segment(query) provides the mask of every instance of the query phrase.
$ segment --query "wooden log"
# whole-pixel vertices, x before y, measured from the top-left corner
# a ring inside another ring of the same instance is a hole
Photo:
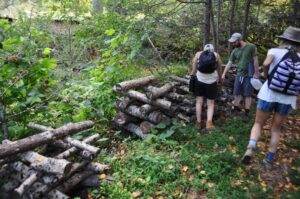
[[[179,83],[177,83],[171,82],[173,83],[168,83],[159,88],[155,87],[153,89],[149,90],[146,92],[146,96],[151,100],[152,100],[165,95],[172,90],[174,86],[178,84]]]
[[[14,189],[15,193],[15,195],[20,197],[21,196],[24,194],[25,190],[27,190],[38,178],[38,177],[37,173],[33,173],[35,174],[30,175],[26,180],[21,183],[21,185]]]
[[[68,147],[68,149],[60,154],[56,155],[56,158],[60,159],[67,158],[73,154],[78,152],[80,150],[76,149],[81,147],[78,147],[74,146],[71,144],[72,141],[73,143],[74,139],[68,137],[64,139],[71,141],[71,142],[68,142],[67,146],[72,146],[74,147]],[[80,145],[84,148],[86,146],[83,144],[87,144],[95,141],[101,136],[98,134],[94,134],[87,138],[82,141],[83,142],[78,144]],[[42,125],[31,123],[28,126],[34,129],[41,130],[39,131],[44,131],[53,130],[51,129],[53,128]],[[91,159],[98,153],[91,152],[87,150],[84,149],[83,151],[80,152],[80,156],[86,159]],[[62,145],[63,148],[65,148],[65,142],[64,142],[61,141],[56,144]],[[93,147],[92,150],[95,150]]]
[[[136,122],[137,120],[137,118],[135,117],[133,117],[127,114],[122,112],[118,112],[115,117],[114,120],[115,124],[118,126],[124,125],[126,123],[132,122]]]
[[[165,96],[173,101],[180,102],[181,102],[185,99],[187,98],[183,95],[181,95],[175,92],[171,92],[169,93]]]
[[[28,162],[32,165],[30,166],[35,169],[40,171],[44,171],[48,173],[59,174],[64,174],[70,171],[71,167],[72,164],[68,161],[63,159],[58,159],[46,157],[41,155],[37,153],[32,151],[27,151],[29,152],[26,152],[19,154],[18,155],[22,161]],[[4,142],[8,144],[11,144],[14,143],[8,140],[6,140],[2,142]]]
[[[71,155],[77,152],[78,152],[78,148],[76,147],[72,147],[67,150],[55,156],[56,158],[61,159],[70,157]],[[97,140],[100,136],[99,134],[94,134],[90,136],[89,137],[84,139],[82,142],[83,143],[91,143]],[[83,156],[88,159],[89,155],[85,155],[84,152],[86,151],[81,151],[83,152],[82,155]],[[88,152],[87,154],[89,154]]]
[[[192,122],[193,121],[193,117],[188,116],[181,113],[180,112],[177,116],[178,118],[186,122]]]
[[[136,126],[138,125],[131,123],[129,123],[124,125],[124,129],[130,132],[143,139],[144,139],[146,138],[146,134],[145,136],[139,126]]]
[[[81,161],[83,162],[73,164],[71,169],[70,172],[63,176],[60,176],[57,182],[53,184],[47,185],[44,184],[40,186],[32,188],[29,190],[29,194],[28,194],[30,198],[42,198],[48,193],[52,190],[56,189],[56,187],[60,185],[68,179],[70,178],[77,172],[81,169],[85,167],[89,164],[89,161],[85,160]],[[33,184],[36,185],[36,184],[37,183]]]
[[[63,193],[57,190],[53,190],[51,191],[50,191],[46,197],[49,199],[55,199],[53,198],[58,199],[68,199],[72,198]]]
[[[1,144],[0,147],[0,158],[2,158],[33,149],[37,147],[48,143],[54,140],[59,139],[73,133],[79,132],[93,127],[94,123],[91,121],[84,121],[86,122],[72,123],[68,124],[54,130],[48,131],[22,139],[16,141],[8,144]]]
[[[140,109],[139,107],[141,113],[143,114],[141,115],[146,115],[146,114],[155,110],[157,110],[157,108],[149,104],[145,104],[141,106],[140,105]]]
[[[189,79],[184,78],[173,75],[170,76],[172,80],[179,82],[186,85],[189,85]]]
[[[109,170],[109,167],[106,165],[96,162],[92,162],[88,164],[86,168],[88,170],[90,170],[94,172],[94,173],[98,173],[98,174],[107,170]]]
[[[102,182],[102,180],[100,179],[98,174],[93,174],[91,175],[85,179],[80,182],[79,187],[90,188],[94,188],[98,187],[99,188],[101,186]]]
[[[119,98],[118,98],[115,103],[115,107],[119,110],[124,111],[133,101],[130,97],[124,96]]]
[[[129,106],[126,110],[126,113],[135,117],[137,117],[144,120],[147,120],[156,124],[160,122],[162,118],[162,113],[158,111],[154,111],[150,113],[147,115],[143,115],[141,111],[140,112],[140,107],[139,107],[135,105],[133,105]]]
[[[131,90],[127,92],[126,95],[130,97],[143,102],[149,104],[156,106],[160,108],[168,110],[171,106],[173,104],[169,101],[162,99],[157,99],[152,101],[146,97],[146,95],[137,91]]]
[[[146,76],[148,77],[143,77],[135,80],[131,80],[122,82],[116,85],[116,89],[119,93],[120,92],[125,90],[134,89],[145,86],[146,85],[155,80],[156,80],[155,76]]]
[[[194,114],[195,114],[196,110],[196,107],[181,106],[179,106],[179,109],[187,113]]]
[[[64,193],[68,193],[82,181],[88,177],[92,175],[93,175],[93,171],[88,170],[84,170],[84,171],[75,174],[65,182],[56,189]]]
[[[25,199],[29,198],[30,199],[44,198],[51,199],[70,199],[70,197],[63,193],[55,189],[51,190],[46,194],[43,195],[43,197],[39,197],[39,195],[38,195],[31,191],[31,190],[35,190],[39,189],[44,186],[46,186],[39,182],[36,182],[25,197]],[[22,198],[24,198],[23,196]]]
[[[180,86],[176,88],[176,92],[178,92],[180,94],[188,94],[189,92],[189,88],[186,86]]]
[[[143,134],[148,134],[151,130],[151,129],[155,127],[155,125],[147,121],[144,121],[140,124],[140,128]]]
[[[196,104],[196,100],[194,99],[184,99],[182,103],[182,104],[195,106]]]
[[[93,154],[98,154],[100,150],[99,148],[93,146],[80,141],[72,138],[71,137],[67,137],[63,139],[65,140],[64,141],[68,142],[69,143],[73,146],[74,146],[83,150],[85,150]]]

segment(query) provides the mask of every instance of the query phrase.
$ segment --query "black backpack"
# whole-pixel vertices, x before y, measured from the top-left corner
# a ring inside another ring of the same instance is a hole
[[[202,73],[208,73],[206,74],[213,73],[216,69],[216,65],[217,61],[214,52],[208,51],[203,51],[200,56],[197,63],[197,69]]]

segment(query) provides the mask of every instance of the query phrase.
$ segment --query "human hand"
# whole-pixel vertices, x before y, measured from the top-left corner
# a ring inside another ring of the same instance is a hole
[[[225,74],[222,74],[221,81],[222,83],[225,79]]]
[[[258,73],[260,72],[256,72],[253,74],[253,78],[259,79],[260,74]]]

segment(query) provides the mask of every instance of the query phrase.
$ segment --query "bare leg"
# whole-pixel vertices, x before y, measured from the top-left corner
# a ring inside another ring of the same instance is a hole
[[[241,95],[235,95],[234,98],[234,103],[233,101],[234,105],[235,106],[239,106],[240,104],[241,99]]]
[[[269,151],[275,153],[280,140],[281,128],[283,123],[287,117],[288,116],[283,116],[276,113],[274,116],[271,129],[271,139],[269,145]]]
[[[251,105],[252,97],[251,99],[251,95],[250,97],[245,97],[245,109],[250,109]]]
[[[197,122],[200,123],[201,123],[201,118],[202,108],[203,102],[203,98],[202,96],[198,96],[197,98],[196,96],[196,114]]]
[[[250,140],[253,140],[258,141],[259,138],[261,134],[261,131],[262,127],[266,121],[269,117],[270,116],[270,112],[264,112],[258,109],[256,111],[256,115],[255,122],[251,130]]]
[[[250,164],[250,162],[254,152],[253,151],[255,147],[256,143],[256,142],[259,138],[261,134],[261,130],[263,125],[270,115],[270,112],[264,112],[258,109],[256,111],[256,115],[255,122],[251,130],[250,140],[245,153],[242,159],[242,162],[245,164]],[[254,142],[254,144],[251,144],[251,142]]]
[[[207,121],[212,121],[214,112],[214,104],[215,100],[213,100],[207,99]]]

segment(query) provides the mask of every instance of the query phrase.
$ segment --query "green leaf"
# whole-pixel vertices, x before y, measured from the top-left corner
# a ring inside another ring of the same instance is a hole
[[[115,32],[115,30],[113,29],[108,29],[110,30],[106,30],[105,33],[107,36],[112,36]]]
[[[45,48],[43,52],[44,55],[50,55],[51,51],[51,48]]]

